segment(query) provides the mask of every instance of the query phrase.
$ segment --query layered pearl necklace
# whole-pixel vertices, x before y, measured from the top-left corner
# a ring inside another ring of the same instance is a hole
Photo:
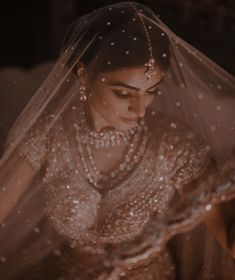
[[[143,120],[139,121],[135,127],[125,131],[111,130],[107,130],[100,132],[95,131],[90,128],[86,118],[84,106],[81,105],[76,108],[77,116],[77,120],[74,124],[76,141],[81,162],[80,163],[89,182],[98,189],[103,188],[97,183],[100,181],[109,180],[109,185],[111,186],[123,179],[141,159],[145,152],[148,135],[148,130]],[[126,145],[128,150],[124,155],[123,159],[117,168],[108,174],[99,171],[94,160],[92,149],[99,149],[119,146],[122,144]]]
[[[96,146],[94,147],[98,149],[101,148],[108,148],[112,146],[119,146],[123,143],[128,144],[132,136],[136,133],[138,129],[137,124],[136,126],[125,131],[120,131],[115,129],[113,130],[107,130],[100,132],[91,129],[87,122],[87,119],[85,113],[84,105],[80,105],[80,108],[77,109],[78,115],[78,121],[76,126],[80,129],[82,133],[81,133],[80,137],[82,141],[84,140],[88,141],[89,145],[92,146]]]

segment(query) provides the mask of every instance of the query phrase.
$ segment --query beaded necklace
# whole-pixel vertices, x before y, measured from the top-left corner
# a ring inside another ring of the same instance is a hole
[[[76,110],[77,114],[77,121],[74,125],[76,141],[80,160],[81,160],[81,165],[88,180],[92,185],[98,189],[102,188],[98,182],[103,181],[109,181],[110,188],[125,177],[140,160],[145,153],[148,135],[148,129],[143,120],[139,121],[136,126],[126,131],[110,130],[99,132],[92,130],[89,125],[86,118],[84,106],[80,105]],[[124,144],[128,150],[125,154],[121,162],[116,169],[112,170],[109,174],[99,171],[93,156],[93,149],[99,149],[117,146],[122,144]]]

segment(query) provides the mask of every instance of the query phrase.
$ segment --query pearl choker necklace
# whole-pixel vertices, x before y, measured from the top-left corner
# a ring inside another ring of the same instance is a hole
[[[84,140],[89,141],[90,146],[94,146],[97,148],[116,146],[120,146],[122,143],[127,144],[128,144],[132,136],[137,132],[138,128],[138,124],[135,126],[125,131],[121,131],[114,129],[104,129],[103,131],[99,132],[92,130],[87,122],[87,119],[85,113],[84,106],[81,105],[79,108],[76,108],[78,113],[78,120],[76,126],[81,129],[82,133],[80,137]]]

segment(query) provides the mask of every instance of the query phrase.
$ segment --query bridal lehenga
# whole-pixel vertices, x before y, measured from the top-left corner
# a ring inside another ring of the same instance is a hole
[[[1,212],[2,222],[0,230],[0,265],[1,279],[54,279],[59,280],[118,279],[143,280],[152,279],[234,279],[235,271],[234,262],[228,251],[224,251],[200,225],[210,211],[235,197],[234,173],[235,117],[234,78],[172,32],[150,9],[139,3],[123,2],[99,9],[76,20],[66,34],[60,57],[51,72],[27,105],[10,131],[1,162]],[[151,86],[147,89],[139,89],[144,85],[137,76],[141,68],[144,83]],[[134,112],[139,113],[144,103],[144,113],[133,121]]]

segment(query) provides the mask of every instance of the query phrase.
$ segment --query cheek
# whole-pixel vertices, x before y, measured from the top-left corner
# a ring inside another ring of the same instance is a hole
[[[154,98],[154,96],[147,96],[145,100],[145,107],[147,107],[153,102]]]
[[[110,116],[115,119],[115,118],[119,118],[121,116],[126,115],[127,111],[128,113],[128,108],[130,105],[130,101],[128,100],[124,100],[117,98],[115,96],[109,100],[108,107],[106,111]]]
[[[106,91],[101,87],[101,88],[97,88],[93,97],[93,102],[100,107],[104,108],[108,106],[109,98],[107,97],[109,97]]]
[[[108,104],[109,108],[108,109],[110,112],[111,110],[114,115],[115,113],[119,115],[119,113],[123,113],[122,112],[127,106],[127,100],[126,102],[122,100],[120,100],[115,97],[111,98],[110,99]]]
[[[95,99],[95,101],[98,106],[102,111],[104,115],[109,115],[110,117],[110,114],[114,116],[116,112],[117,115],[123,106],[120,101],[109,91],[102,90],[102,91],[97,92],[97,94],[94,99]]]

